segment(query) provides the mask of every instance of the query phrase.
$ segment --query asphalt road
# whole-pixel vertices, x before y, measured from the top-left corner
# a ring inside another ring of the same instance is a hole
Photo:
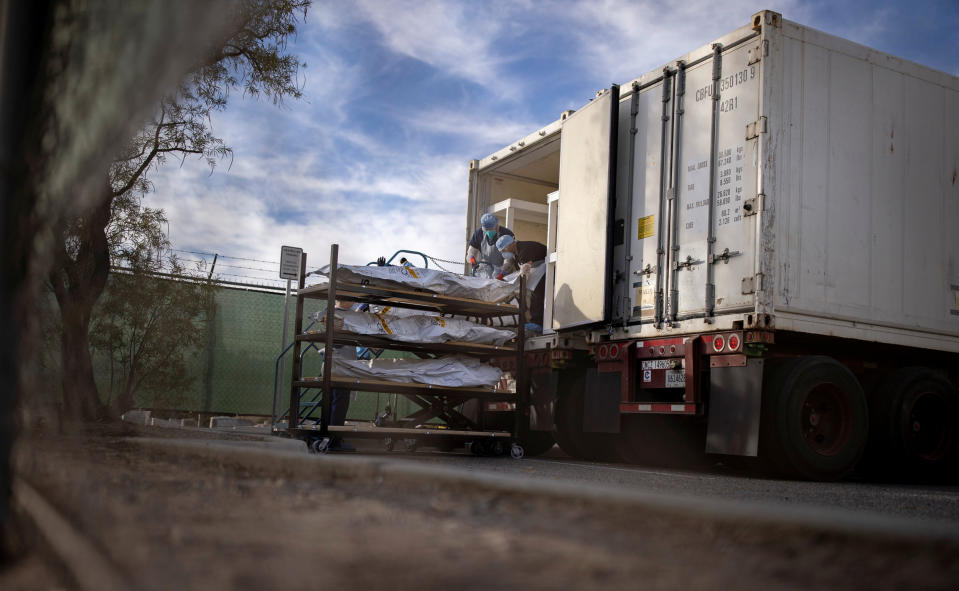
[[[504,474],[542,481],[585,483],[606,487],[662,494],[743,502],[756,502],[805,509],[825,508],[853,512],[935,522],[959,528],[959,484],[916,484],[889,482],[850,481],[831,483],[779,480],[761,476],[744,468],[725,465],[719,459],[710,466],[702,469],[678,469],[580,461],[567,456],[557,447],[543,456],[513,460],[507,457],[477,457],[462,453],[441,453],[426,449],[412,453],[396,451],[388,452],[372,441],[356,441],[360,449],[358,455],[411,460],[476,473]]]

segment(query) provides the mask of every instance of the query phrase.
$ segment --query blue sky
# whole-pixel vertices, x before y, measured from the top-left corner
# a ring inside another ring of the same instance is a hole
[[[212,174],[202,161],[170,162],[152,174],[156,190],[146,204],[167,210],[174,249],[277,262],[281,244],[304,247],[312,267],[327,263],[330,243],[339,242],[341,262],[360,265],[400,249],[418,250],[443,259],[463,260],[468,164],[557,119],[562,110],[580,108],[599,89],[628,81],[747,23],[763,7],[781,12],[784,18],[959,76],[959,2],[952,0],[901,2],[786,1],[761,3],[741,1],[549,0],[488,1],[316,0],[291,47],[307,65],[299,72],[304,98],[277,106],[268,101],[234,95],[227,111],[213,116],[214,131],[234,149],[233,163],[222,162]],[[241,281],[243,276],[277,284],[275,265],[223,259],[216,265],[222,279]]]

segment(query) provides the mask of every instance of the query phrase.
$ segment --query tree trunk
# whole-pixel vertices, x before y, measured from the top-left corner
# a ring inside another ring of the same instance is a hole
[[[119,394],[116,401],[115,408],[118,414],[134,408],[134,395],[135,383],[134,379],[135,365],[135,360],[131,360],[131,365],[125,377],[123,388]]]
[[[89,420],[99,419],[106,415],[106,407],[101,403],[93,372],[92,359],[89,346],[89,323],[92,304],[71,302],[67,301],[60,304],[62,320],[61,351],[63,378],[64,411],[68,417]]]
[[[109,415],[108,407],[101,402],[94,377],[89,342],[89,326],[93,308],[105,288],[109,272],[109,246],[106,235],[106,228],[110,220],[112,191],[107,180],[104,187],[100,202],[75,219],[58,224],[56,231],[58,254],[50,278],[60,308],[62,321],[61,358],[62,356],[64,409],[68,417],[84,420],[97,420]]]

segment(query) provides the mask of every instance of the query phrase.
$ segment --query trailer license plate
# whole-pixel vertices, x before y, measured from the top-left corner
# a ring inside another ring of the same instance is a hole
[[[666,372],[666,378],[665,385],[666,387],[685,388],[685,371],[679,370],[670,370]]]
[[[672,366],[672,360],[666,359],[657,359],[653,360],[646,360],[642,361],[642,370],[655,370],[670,369]]]

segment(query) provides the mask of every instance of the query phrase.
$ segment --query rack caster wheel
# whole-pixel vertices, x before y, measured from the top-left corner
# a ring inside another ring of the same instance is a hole
[[[510,449],[510,456],[514,459],[518,460],[523,458],[525,454],[524,448],[520,444],[513,443]]]
[[[394,442],[391,437],[386,437],[384,440],[384,446],[386,450],[386,451],[391,452],[394,450]]]
[[[490,446],[490,451],[493,456],[502,456],[507,454],[508,450],[506,442],[502,440],[493,440]]]
[[[418,446],[417,440],[413,439],[406,439],[404,443],[407,451],[410,452],[415,452]]]
[[[308,445],[309,449],[312,453],[321,454],[326,454],[329,450],[330,445],[331,441],[330,438],[316,438],[311,441]]]

